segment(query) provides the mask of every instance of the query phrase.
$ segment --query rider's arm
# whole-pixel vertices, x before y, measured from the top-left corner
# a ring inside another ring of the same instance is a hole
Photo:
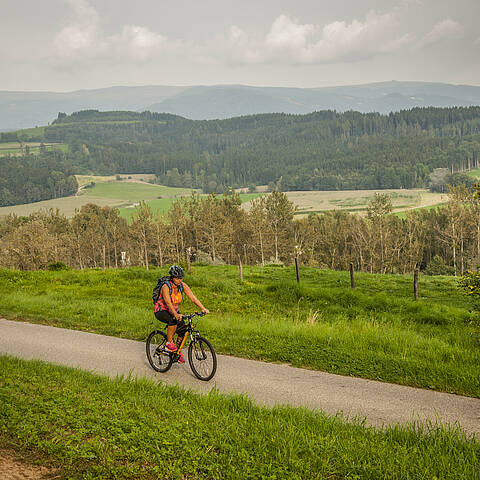
[[[168,309],[169,313],[171,313],[178,321],[181,317],[181,316],[174,308],[172,303],[169,289],[167,285],[163,285],[161,291],[162,297]]]
[[[184,282],[183,283],[184,292],[188,299],[190,300],[201,309],[201,311],[205,313],[209,313],[209,310],[205,308],[201,302],[197,299],[188,285]]]

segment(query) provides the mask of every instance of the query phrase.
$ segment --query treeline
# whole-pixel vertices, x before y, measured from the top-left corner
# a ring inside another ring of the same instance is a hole
[[[74,174],[74,169],[70,161],[66,159],[64,154],[59,151],[43,151],[38,155],[29,154],[21,156],[0,156],[0,206],[14,205],[34,202],[71,195],[77,192],[78,184]]]
[[[145,203],[140,204],[131,225],[120,217],[117,209],[89,204],[83,207],[69,221],[57,211],[41,212],[25,217],[8,216],[0,226],[0,266],[21,269],[44,269],[57,262],[62,262],[73,268],[118,267],[130,265],[155,266],[192,261],[212,263],[277,264],[291,264],[297,256],[302,264],[325,268],[346,270],[352,261],[358,271],[404,273],[420,268],[427,273],[462,273],[480,262],[480,200],[465,187],[451,187],[447,205],[429,210],[409,211],[404,219],[391,214],[392,207],[389,195],[377,194],[368,207],[368,214],[364,217],[337,211],[295,220],[295,209],[284,193],[276,192],[255,199],[248,211],[242,209],[239,195],[200,197],[196,195],[175,201],[167,216],[154,215]]]
[[[413,109],[385,115],[370,113],[324,111],[303,115],[271,114],[254,115],[223,120],[193,121],[173,115],[149,113],[84,111],[68,116],[62,113],[45,131],[45,141],[69,143],[72,157],[79,171],[91,171],[101,174],[155,172],[163,185],[203,188],[205,192],[222,192],[228,187],[280,183],[283,190],[322,190],[404,188],[426,187],[429,183],[429,174],[436,168],[447,168],[451,173],[467,171],[480,165],[480,107],[430,108]]]

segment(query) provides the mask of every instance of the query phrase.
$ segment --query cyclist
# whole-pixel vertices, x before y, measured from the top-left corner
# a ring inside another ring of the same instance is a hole
[[[163,284],[157,304],[155,306],[155,315],[158,320],[167,324],[167,342],[166,347],[169,351],[176,352],[182,341],[186,331],[186,326],[179,311],[179,306],[183,298],[183,293],[206,314],[210,313],[195,296],[189,286],[183,281],[184,271],[180,266],[172,265],[169,270],[170,279]],[[185,361],[183,354],[179,351],[179,363],[184,363]],[[177,345],[173,341],[173,336],[177,332]]]

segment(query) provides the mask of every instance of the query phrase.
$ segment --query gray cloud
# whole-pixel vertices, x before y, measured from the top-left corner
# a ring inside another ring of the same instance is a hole
[[[449,18],[447,18],[436,24],[431,31],[424,36],[420,41],[418,46],[421,47],[435,43],[443,40],[449,38],[459,38],[463,37],[464,33],[464,27],[457,22]]]
[[[55,56],[53,62],[56,66],[68,67],[81,66],[85,61],[94,60],[101,60],[109,62],[145,62],[151,60],[157,53],[171,51],[178,48],[178,42],[170,42],[167,37],[152,31],[145,27],[132,24],[123,25],[121,32],[111,35],[107,35],[103,32],[101,19],[97,11],[85,0],[67,0],[73,10],[73,17],[54,37]]]
[[[394,51],[412,42],[415,36],[410,33],[399,33],[399,14],[397,10],[384,14],[379,14],[372,10],[366,15],[364,20],[335,21],[323,26],[311,24],[302,24],[295,18],[283,13],[275,19],[267,33],[261,38],[248,35],[243,29],[237,26],[232,26],[227,37],[220,38],[209,46],[201,56],[203,62],[213,53],[218,61],[243,64],[255,64],[276,62],[294,64],[322,64],[361,60]],[[214,52],[208,52],[209,47]]]

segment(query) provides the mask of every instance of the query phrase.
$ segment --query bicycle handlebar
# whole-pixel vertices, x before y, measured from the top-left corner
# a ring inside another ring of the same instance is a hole
[[[195,316],[199,316],[200,317],[206,315],[206,313],[202,312],[195,312],[189,315],[182,315],[182,319],[185,320],[190,320],[194,318]]]

